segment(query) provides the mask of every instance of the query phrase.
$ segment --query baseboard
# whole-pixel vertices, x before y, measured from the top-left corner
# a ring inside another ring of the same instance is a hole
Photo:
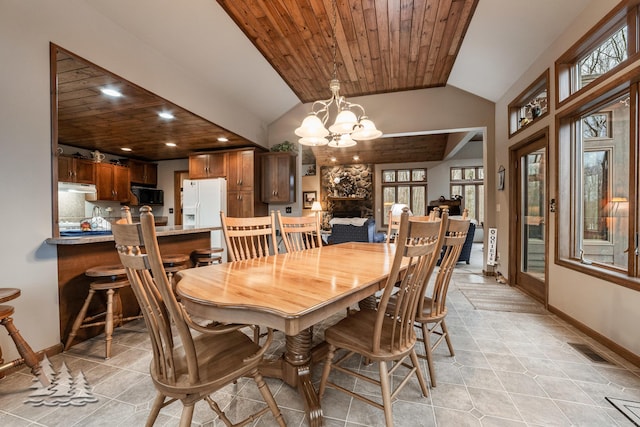
[[[617,354],[630,362],[640,368],[640,356],[637,355],[606,337],[577,320],[551,305],[548,305],[547,309],[560,318],[578,329],[585,334],[599,343],[605,346]]]

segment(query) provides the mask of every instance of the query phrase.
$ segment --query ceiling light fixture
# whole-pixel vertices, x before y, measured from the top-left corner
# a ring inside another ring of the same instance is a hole
[[[217,140],[219,142],[227,142],[229,141],[228,138],[224,137],[218,137]]]
[[[112,97],[119,97],[123,96],[122,93],[114,89],[107,88],[103,88],[101,89],[100,89],[103,94]]]
[[[127,147],[122,147],[121,150],[124,151],[128,152],[132,151],[132,149]]]
[[[332,95],[329,99],[315,101],[312,105],[312,110],[302,122],[301,126],[294,131],[297,136],[301,137],[298,141],[301,145],[314,146],[326,145],[343,148],[356,145],[356,140],[371,140],[379,137],[383,134],[366,115],[364,108],[358,104],[348,102],[344,97],[339,94],[340,83],[337,77],[337,62],[336,58],[337,52],[336,25],[337,19],[336,2],[333,0],[332,5],[333,18],[332,22],[333,60],[333,77],[329,85]],[[335,121],[328,129],[325,127],[331,114],[330,109],[333,105],[337,111]],[[352,109],[360,113],[358,116]]]
[[[175,117],[172,113],[168,112],[161,112],[157,114],[159,115],[158,116],[164,119],[170,120],[175,118]]]
[[[177,144],[172,142],[168,142],[164,144],[167,146],[172,147],[176,147],[177,145]]]
[[[353,160],[356,161],[360,160],[359,154],[358,156],[357,154],[353,156]]]

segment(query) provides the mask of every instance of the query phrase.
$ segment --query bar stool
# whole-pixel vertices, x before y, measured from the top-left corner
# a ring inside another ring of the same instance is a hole
[[[198,267],[203,266],[210,265],[214,263],[222,263],[222,256],[218,254],[223,253],[223,248],[217,247],[210,247],[212,248],[198,249],[191,252],[191,259],[193,263],[194,267]]]
[[[189,255],[183,254],[177,254],[168,254],[162,255],[162,260],[164,268],[170,283],[173,283],[173,275],[177,272],[191,267],[190,263],[190,259]]]
[[[64,350],[66,351],[70,348],[79,329],[84,328],[104,325],[106,346],[105,355],[105,359],[109,359],[111,355],[111,348],[114,325],[120,326],[123,322],[141,318],[143,315],[139,315],[123,318],[122,311],[122,305],[119,290],[126,287],[130,286],[124,267],[121,265],[101,265],[86,270],[85,275],[89,277],[98,278],[90,284],[88,295],[82,307],[73,324],[72,329],[68,337]],[[106,291],[106,311],[88,316],[87,313],[91,301],[95,293],[103,291]],[[95,321],[103,316],[103,320]]]
[[[15,326],[11,317],[14,313],[14,307],[9,305],[0,305],[0,322],[6,329],[9,335],[13,340],[18,352],[21,357],[5,364],[2,355],[2,350],[0,347],[0,378],[4,377],[3,372],[11,368],[25,364],[31,369],[32,374],[38,378],[43,386],[47,387],[50,383],[48,379],[40,369],[40,363],[37,356]],[[15,299],[21,295],[21,290],[16,288],[0,288],[0,304]]]

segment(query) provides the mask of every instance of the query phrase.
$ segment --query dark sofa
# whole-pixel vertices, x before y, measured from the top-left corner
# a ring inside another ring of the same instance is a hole
[[[332,227],[332,233],[328,240],[329,244],[335,244],[347,242],[371,242],[375,243],[384,242],[384,233],[376,233],[375,219],[369,218],[363,226],[359,226],[343,224],[334,224]]]

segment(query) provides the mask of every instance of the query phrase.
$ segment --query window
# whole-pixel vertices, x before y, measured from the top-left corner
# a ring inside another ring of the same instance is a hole
[[[637,39],[638,27],[638,14],[637,1],[633,0],[624,1],[575,44],[556,61],[557,97],[557,104],[559,105],[574,97],[578,92],[583,92],[589,87],[595,86],[595,82],[599,82],[619,69],[637,56],[638,50],[638,44],[628,42]]]
[[[475,219],[480,223],[484,221],[484,187],[483,183],[484,175],[483,167],[452,167],[450,170],[450,192],[452,199],[456,196],[461,196],[462,200],[461,209],[468,209],[468,216]]]
[[[426,206],[427,188],[426,169],[422,168],[415,169],[404,169],[382,170],[382,204],[381,209],[383,213],[383,225],[388,225],[388,219],[389,211],[394,203],[400,203],[408,205],[414,215],[426,215]]]
[[[548,113],[548,105],[547,98],[549,91],[549,70],[547,70],[508,105],[509,116],[509,133],[512,137],[521,130]]]
[[[628,203],[631,192],[631,178],[638,166],[631,167],[630,159],[635,152],[631,122],[631,104],[637,90],[635,86],[630,90],[601,96],[593,106],[589,104],[561,118],[559,134],[559,183],[561,193],[568,190],[571,197],[559,199],[560,212],[566,212],[560,216],[558,225],[560,259],[576,261],[599,274],[620,274],[637,277],[635,270],[636,258],[634,248],[630,248],[630,222],[637,224],[637,215],[630,212]],[[576,200],[571,204],[570,199]]]

